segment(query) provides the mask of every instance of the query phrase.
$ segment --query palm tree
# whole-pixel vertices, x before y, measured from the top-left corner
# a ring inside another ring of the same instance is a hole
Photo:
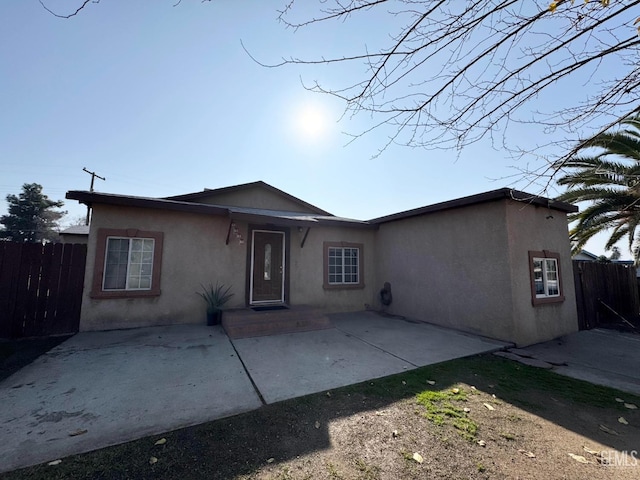
[[[558,197],[559,200],[575,203],[580,202],[590,202],[590,205],[578,213],[570,215],[569,220],[577,222],[570,232],[574,252],[579,251],[591,237],[605,231],[612,231],[604,249],[609,250],[621,239],[628,235],[629,249],[633,254],[637,264],[640,256],[640,235],[636,238],[636,231],[640,222],[640,113],[620,121],[620,130],[599,134],[584,143],[580,149],[594,154],[587,156],[577,156],[558,166],[563,170],[568,169],[568,173],[557,180],[558,184],[568,187],[567,191]]]

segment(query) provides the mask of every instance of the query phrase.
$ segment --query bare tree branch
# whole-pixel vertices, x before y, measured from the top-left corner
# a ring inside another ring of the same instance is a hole
[[[278,19],[285,27],[295,30],[332,23],[349,28],[349,22],[375,14],[395,20],[387,32],[374,32],[383,47],[370,50],[365,44],[358,52],[350,41],[339,55],[331,56],[320,54],[314,58],[284,58],[276,62],[261,61],[242,44],[248,55],[260,65],[272,68],[290,65],[329,65],[337,69],[342,64],[361,66],[358,76],[341,84],[328,85],[317,82],[303,86],[308,90],[335,96],[344,102],[346,115],[365,114],[371,118],[371,126],[351,135],[351,141],[378,130],[385,132],[378,155],[392,144],[428,149],[455,148],[458,152],[487,136],[494,147],[515,156],[527,155],[543,165],[532,169],[527,165],[522,171],[539,175],[534,181],[547,189],[562,162],[576,153],[587,138],[604,131],[640,108],[640,0],[603,0],[587,2],[568,0],[472,0],[468,1],[424,0],[318,0],[316,13],[308,13],[310,2],[305,0],[303,18],[299,18],[296,0],[285,0]],[[516,125],[530,126],[541,138],[534,147],[513,141],[509,131]],[[94,0],[84,0],[75,12],[65,16],[54,13],[39,0],[47,11],[59,18],[72,18]]]
[[[422,0],[321,0],[316,15],[304,13],[305,19],[296,19],[296,2],[291,0],[280,12],[280,21],[293,30],[334,21],[347,23],[356,16],[363,16],[374,10],[380,14],[405,20],[397,30],[391,32],[387,45],[372,51],[349,52],[346,45],[344,55],[304,59],[291,57],[265,66],[338,64],[362,65],[361,76],[343,85],[314,84],[307,89],[338,97],[352,114],[365,113],[373,119],[373,126],[352,136],[356,138],[381,128],[389,132],[381,150],[394,143],[426,149],[450,147],[460,150],[487,136],[500,135],[503,150],[524,153],[521,146],[511,144],[506,130],[515,124],[529,124],[554,135],[555,140],[546,142],[547,147],[561,146],[572,154],[579,150],[579,140],[608,129],[640,107],[640,46],[638,12],[639,0],[627,0],[582,2],[539,0],[520,2],[516,0],[475,0],[471,2],[453,2]],[[575,98],[557,98],[554,94],[561,84],[575,94]],[[541,174],[553,176],[556,172],[549,166],[552,162],[542,157],[544,165]],[[539,99],[545,99],[548,108],[540,108]]]
[[[43,0],[39,0],[42,7],[48,12],[57,18],[68,19],[75,16],[82,10],[86,7],[87,4],[92,3],[99,3],[100,0],[84,0],[82,4],[77,8],[75,12],[67,15],[61,15],[54,12],[50,9],[44,4]]]

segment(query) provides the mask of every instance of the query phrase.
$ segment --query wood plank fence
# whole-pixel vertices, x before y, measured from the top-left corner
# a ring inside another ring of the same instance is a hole
[[[47,244],[0,242],[0,338],[18,338],[73,333],[78,332],[86,259],[86,245],[78,244]]]
[[[624,323],[623,319],[637,325],[640,314],[640,301],[638,291],[638,284],[635,266],[617,263],[606,263],[574,260],[573,265],[579,326],[580,330],[595,328],[602,325]]]

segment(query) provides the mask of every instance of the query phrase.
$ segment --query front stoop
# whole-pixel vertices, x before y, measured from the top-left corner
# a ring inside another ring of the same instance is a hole
[[[230,339],[235,339],[311,331],[327,329],[333,327],[329,319],[323,311],[309,306],[295,306],[280,310],[256,311],[249,309],[230,310],[223,313],[222,325]]]

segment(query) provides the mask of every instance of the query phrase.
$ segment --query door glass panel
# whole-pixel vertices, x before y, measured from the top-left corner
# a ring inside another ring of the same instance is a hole
[[[264,280],[271,280],[271,263],[272,265],[271,257],[272,249],[271,244],[265,244],[264,251],[264,269],[263,276]]]

